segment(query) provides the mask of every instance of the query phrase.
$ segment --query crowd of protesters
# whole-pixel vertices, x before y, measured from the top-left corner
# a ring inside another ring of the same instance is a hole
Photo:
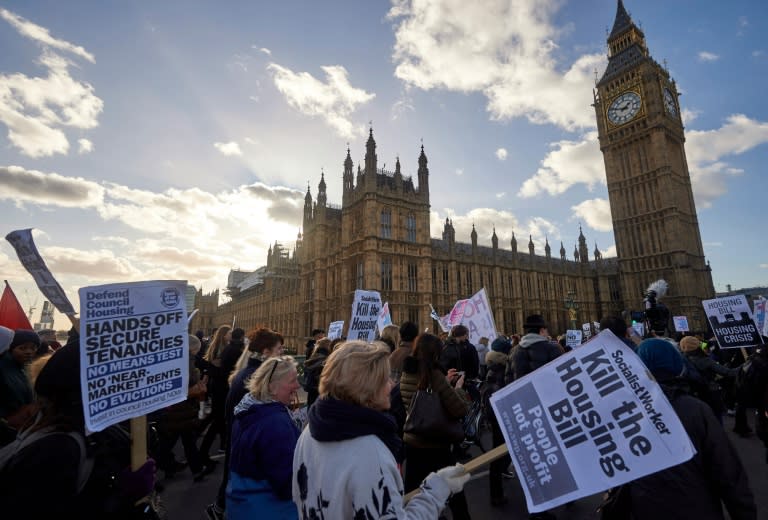
[[[123,424],[86,437],[80,391],[78,329],[73,328],[64,347],[47,333],[0,328],[0,488],[8,518],[38,518],[55,512],[80,518],[136,518],[136,504],[156,493],[156,467],[169,478],[188,468],[192,486],[214,472],[216,461],[209,455],[217,439],[225,461],[218,492],[205,512],[210,519],[283,518],[438,518],[445,507],[456,520],[473,516],[462,488],[470,477],[458,462],[467,458],[466,447],[452,439],[428,438],[405,428],[407,413],[419,390],[436,394],[446,414],[457,422],[467,415],[471,402],[483,402],[494,447],[505,443],[500,427],[489,407],[490,395],[516,380],[527,376],[569,350],[563,339],[552,337],[543,315],[528,315],[520,335],[511,334],[469,343],[469,329],[459,324],[446,335],[420,334],[416,323],[386,326],[375,342],[326,338],[323,329],[313,329],[306,351],[301,384],[296,359],[283,355],[284,336],[264,326],[248,331],[221,325],[209,340],[200,333],[190,337],[188,399],[152,414],[150,419],[158,435],[145,465],[133,472],[127,464],[130,442]],[[660,332],[644,339],[635,336],[622,318],[610,315],[600,322],[640,357],[663,390],[696,449],[693,459],[621,486],[633,518],[724,518],[723,507],[733,519],[755,519],[757,514],[746,473],[723,428],[723,415],[736,414],[736,434],[750,435],[749,411],[755,411],[755,428],[768,453],[768,373],[761,374],[752,395],[739,394],[735,379],[741,369],[731,354],[693,334],[671,339]],[[508,455],[492,462],[488,476],[490,505],[500,507],[507,503],[503,478],[514,475]],[[753,352],[756,367],[768,367],[766,348]],[[181,439],[185,461],[175,459],[174,446]],[[297,402],[300,383],[307,393],[306,403]],[[530,514],[530,518],[555,518],[552,512]],[[34,500],[38,489],[46,489],[46,500]],[[420,491],[407,503],[403,496],[414,490]]]

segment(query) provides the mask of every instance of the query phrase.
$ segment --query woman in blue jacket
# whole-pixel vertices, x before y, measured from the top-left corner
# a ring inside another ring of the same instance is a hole
[[[249,393],[245,395],[236,408],[231,434],[230,477],[226,495],[226,510],[228,520],[250,519],[256,516],[274,519],[298,519],[297,509],[292,501],[291,479],[294,452],[300,433],[291,416],[288,407],[299,386],[295,361],[289,355],[266,359],[255,373],[248,385]]]

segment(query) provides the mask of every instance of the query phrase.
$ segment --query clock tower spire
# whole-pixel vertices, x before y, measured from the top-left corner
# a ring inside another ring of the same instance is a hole
[[[615,21],[607,41],[609,50],[607,69],[597,84],[594,99],[600,147],[603,154],[620,274],[621,291],[626,310],[639,309],[647,286],[658,279],[665,279],[670,287],[664,302],[674,314],[686,315],[696,329],[706,328],[700,300],[715,296],[711,273],[705,261],[684,146],[685,138],[680,113],[676,86],[666,69],[651,57],[642,31],[629,16],[622,0],[618,0]]]

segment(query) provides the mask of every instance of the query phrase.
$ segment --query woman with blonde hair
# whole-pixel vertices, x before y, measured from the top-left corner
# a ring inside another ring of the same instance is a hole
[[[460,466],[447,467],[427,476],[418,495],[407,504],[403,504],[403,484],[396,461],[401,445],[395,421],[386,411],[390,405],[390,392],[393,384],[389,376],[389,349],[382,343],[369,344],[362,341],[347,341],[332,352],[328,358],[320,379],[320,396],[309,411],[309,425],[300,436],[293,461],[293,499],[302,518],[437,518],[450,494],[460,492],[469,477]]]
[[[275,519],[298,519],[297,511],[291,500],[292,461],[299,431],[292,418],[288,407],[299,387],[296,361],[290,356],[279,356],[266,359],[256,371],[248,384],[248,392],[236,408],[231,434],[230,476],[226,492],[226,517],[230,520],[248,519],[256,516]]]
[[[385,325],[380,334],[380,341],[384,342],[389,348],[391,353],[399,346],[400,342],[400,336],[399,327],[393,324]]]

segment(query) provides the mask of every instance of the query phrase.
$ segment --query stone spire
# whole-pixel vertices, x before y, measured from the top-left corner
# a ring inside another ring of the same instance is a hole
[[[492,240],[492,246],[494,250],[497,250],[498,248],[498,237],[495,230],[495,225],[493,228],[493,233],[491,238]]]
[[[321,171],[321,179],[318,186],[317,206],[326,207],[327,201],[326,184],[324,178],[324,173],[325,172]]]
[[[532,255],[536,254],[535,253],[535,248],[534,244],[532,240],[532,235],[529,235],[529,245],[528,243],[529,253]]]
[[[588,248],[585,237],[582,230],[580,225],[580,232],[578,240],[579,244],[579,255],[581,263],[587,263],[589,260],[589,253]]]
[[[369,133],[369,137],[366,143],[365,166],[365,176],[371,175],[375,184],[375,178],[377,167],[376,144],[374,139],[371,126]]]
[[[565,250],[563,242],[561,240],[560,256],[561,260],[565,260],[566,258],[566,250]]]
[[[510,243],[512,252],[515,253],[517,252],[517,243],[514,232],[513,230],[512,237]]]
[[[421,150],[418,160],[418,164],[419,166],[417,174],[418,180],[418,192],[424,200],[429,201],[429,171],[427,165],[428,161],[424,151],[424,147],[422,143]]]
[[[343,188],[345,194],[353,189],[354,185],[353,172],[353,162],[351,158],[350,150],[348,146],[346,157],[344,161]]]
[[[471,241],[473,249],[477,247],[477,234],[474,223],[473,225],[471,235]]]
[[[305,197],[304,211],[303,218],[303,227],[306,232],[312,219],[312,196],[311,196],[309,184],[307,186],[307,191]]]
[[[551,248],[548,242],[548,237],[545,237],[545,254],[547,258],[551,257]]]

